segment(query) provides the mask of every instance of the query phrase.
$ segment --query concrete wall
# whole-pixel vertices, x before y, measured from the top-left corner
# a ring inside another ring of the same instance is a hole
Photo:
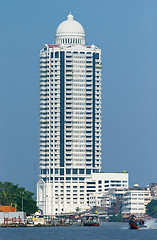
[[[17,219],[20,215],[21,220],[22,218],[22,222],[23,224],[26,218],[26,213],[24,212],[0,212],[0,224],[4,224],[4,218],[14,218],[15,216]]]

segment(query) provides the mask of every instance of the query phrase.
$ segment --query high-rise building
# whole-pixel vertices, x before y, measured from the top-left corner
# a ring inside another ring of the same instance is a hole
[[[37,205],[42,209],[44,214],[56,214],[62,212],[74,211],[79,208],[83,210],[88,208],[88,197],[90,191],[90,187],[87,183],[91,181],[93,174],[99,173],[101,169],[101,50],[97,47],[93,45],[89,46],[85,45],[85,33],[81,24],[74,20],[72,15],[69,14],[66,21],[62,22],[58,27],[56,33],[56,44],[45,44],[40,51],[40,179],[37,186]]]

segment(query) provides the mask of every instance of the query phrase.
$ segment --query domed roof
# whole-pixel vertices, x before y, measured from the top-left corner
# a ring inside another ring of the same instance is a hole
[[[67,18],[67,20],[62,22],[58,27],[56,33],[56,37],[64,37],[62,36],[67,37],[65,36],[70,37],[85,37],[85,33],[83,28],[81,24],[78,22],[74,20],[73,19],[73,15],[70,13]]]

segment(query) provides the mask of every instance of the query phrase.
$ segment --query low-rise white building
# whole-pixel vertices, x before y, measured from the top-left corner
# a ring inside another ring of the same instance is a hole
[[[150,190],[146,188],[140,188],[139,185],[135,184],[133,188],[129,188],[125,194],[124,194],[122,206],[122,214],[133,214],[139,217],[145,214],[146,212],[146,205],[151,201],[151,197]]]
[[[146,213],[146,208],[147,204],[151,202],[152,198],[151,191],[149,187],[147,187],[144,194],[144,203],[145,211]]]
[[[109,203],[109,195],[106,193],[90,193],[89,196],[89,206],[92,207],[98,206],[101,207],[108,207]]]
[[[55,184],[55,198],[51,195],[52,189],[52,184],[46,184],[43,182],[40,183],[40,187],[44,189],[42,192],[46,191],[45,192],[42,203],[43,203],[42,209],[44,214],[51,215],[53,212],[52,208],[54,200],[56,204],[57,209],[59,213],[64,212],[66,213],[76,211],[77,206],[81,210],[85,210],[91,207],[89,196],[99,196],[96,200],[98,205],[98,200],[101,194],[107,196],[102,200],[101,206],[105,206],[109,204],[108,198],[110,197],[105,195],[110,191],[114,191],[117,196],[125,195],[124,194],[128,188],[128,172],[123,172],[119,173],[95,173],[91,174],[91,177],[85,178],[85,182],[81,182],[75,181],[74,183],[68,182],[64,183],[64,181],[62,185]],[[74,202],[70,204],[70,199],[73,197]],[[78,198],[80,198],[80,205],[78,202]],[[38,194],[42,195],[38,191]],[[75,203],[77,204],[72,204]]]
[[[157,200],[157,183],[150,183],[152,184],[148,185],[149,189],[150,189],[152,198],[153,200]]]
[[[117,189],[109,189],[109,191],[107,192],[91,193],[89,195],[89,206],[92,207],[98,206],[100,207],[104,207],[108,208],[111,207],[111,203],[114,202],[116,202],[117,198],[117,197],[121,199],[124,195],[124,194],[122,195],[122,191],[124,193],[127,191],[127,189],[121,189],[121,194],[118,194],[118,193]]]
[[[86,182],[87,195],[88,205],[89,203],[89,197],[92,192],[94,196],[96,193],[100,193],[107,194],[108,192],[113,190],[115,195],[119,196],[123,196],[126,191],[128,188],[129,183],[128,178],[128,173],[125,171],[124,171],[120,173],[96,173],[92,174],[91,180]]]

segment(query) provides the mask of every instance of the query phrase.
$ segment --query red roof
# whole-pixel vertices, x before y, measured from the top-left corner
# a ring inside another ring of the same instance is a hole
[[[87,48],[91,48],[91,46],[87,46]]]
[[[15,212],[15,207],[7,206],[0,206],[0,212]]]
[[[47,45],[50,47],[60,47],[57,45]]]

